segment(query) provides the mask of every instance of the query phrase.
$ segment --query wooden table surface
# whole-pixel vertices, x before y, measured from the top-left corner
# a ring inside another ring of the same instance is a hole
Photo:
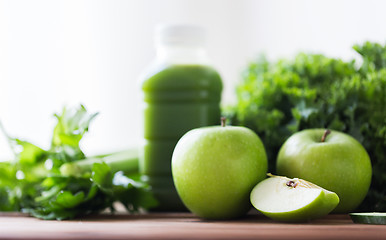
[[[330,215],[324,218],[301,224],[292,224],[275,222],[261,215],[255,214],[250,214],[244,218],[230,221],[208,221],[200,219],[189,213],[156,213],[136,215],[121,214],[117,215],[99,215],[67,221],[45,221],[15,213],[0,213],[0,239],[298,239],[382,239],[386,239],[386,225],[354,224],[348,215]]]

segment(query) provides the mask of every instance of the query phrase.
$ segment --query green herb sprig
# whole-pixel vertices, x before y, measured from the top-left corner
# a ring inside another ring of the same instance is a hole
[[[61,115],[55,114],[57,123],[54,129],[50,149],[45,150],[29,142],[8,136],[3,127],[1,127],[6,136],[15,155],[13,160],[0,163],[0,211],[20,211],[28,213],[37,218],[63,220],[100,212],[109,209],[114,212],[114,202],[121,202],[129,212],[133,212],[155,206],[157,203],[151,194],[147,185],[140,180],[138,173],[138,149],[133,149],[101,156],[87,158],[80,148],[79,144],[97,114],[89,114],[84,106],[81,105],[77,108],[63,108]]]

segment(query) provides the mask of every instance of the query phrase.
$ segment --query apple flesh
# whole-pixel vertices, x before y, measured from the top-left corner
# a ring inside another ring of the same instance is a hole
[[[258,210],[266,216],[278,221],[293,222],[303,222],[322,217],[331,212],[339,203],[339,197],[335,193],[322,188],[314,184],[304,180],[296,178],[291,179],[286,177],[276,176],[272,176],[257,184],[252,191],[250,197],[252,205]]]
[[[339,195],[340,201],[339,205],[334,210],[335,213],[347,213],[352,211],[362,202],[368,191],[371,182],[372,172],[371,162],[369,156],[363,146],[356,140],[347,134],[336,131],[327,131],[324,129],[308,129],[294,134],[284,143],[279,152],[276,165],[277,174],[282,175],[301,178],[314,183]]]
[[[194,129],[186,133],[178,142],[174,150],[172,158],[172,173],[175,186],[178,193],[185,206],[192,212],[200,217],[208,219],[225,219],[236,218],[242,216],[252,207],[249,200],[249,194],[252,189],[257,183],[265,178],[267,170],[267,159],[264,147],[259,137],[251,130],[245,127],[229,126],[213,126]]]

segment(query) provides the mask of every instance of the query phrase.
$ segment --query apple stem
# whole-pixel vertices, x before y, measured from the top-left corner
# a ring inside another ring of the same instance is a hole
[[[226,126],[226,117],[221,117],[221,126],[224,127]]]
[[[321,139],[321,142],[325,142],[327,135],[328,135],[332,132],[328,129],[326,129]]]

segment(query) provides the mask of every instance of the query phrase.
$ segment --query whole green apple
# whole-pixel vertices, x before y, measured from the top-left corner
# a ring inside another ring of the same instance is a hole
[[[227,219],[240,217],[246,213],[251,207],[249,199],[250,193],[254,186],[266,177],[267,167],[267,159],[265,149],[259,137],[251,130],[245,127],[227,126],[223,123],[222,126],[217,126],[205,127],[194,129],[186,133],[178,142],[174,150],[172,158],[172,173],[175,186],[180,198],[188,209],[199,217],[210,219]]]
[[[290,177],[296,177],[304,179],[336,193],[339,197],[340,201],[338,205],[333,212],[338,213],[347,213],[355,209],[364,199],[368,191],[371,182],[372,170],[370,159],[368,154],[362,145],[352,137],[346,134],[341,132],[322,129],[307,129],[294,134],[284,143],[279,152],[276,165],[278,174]]]

